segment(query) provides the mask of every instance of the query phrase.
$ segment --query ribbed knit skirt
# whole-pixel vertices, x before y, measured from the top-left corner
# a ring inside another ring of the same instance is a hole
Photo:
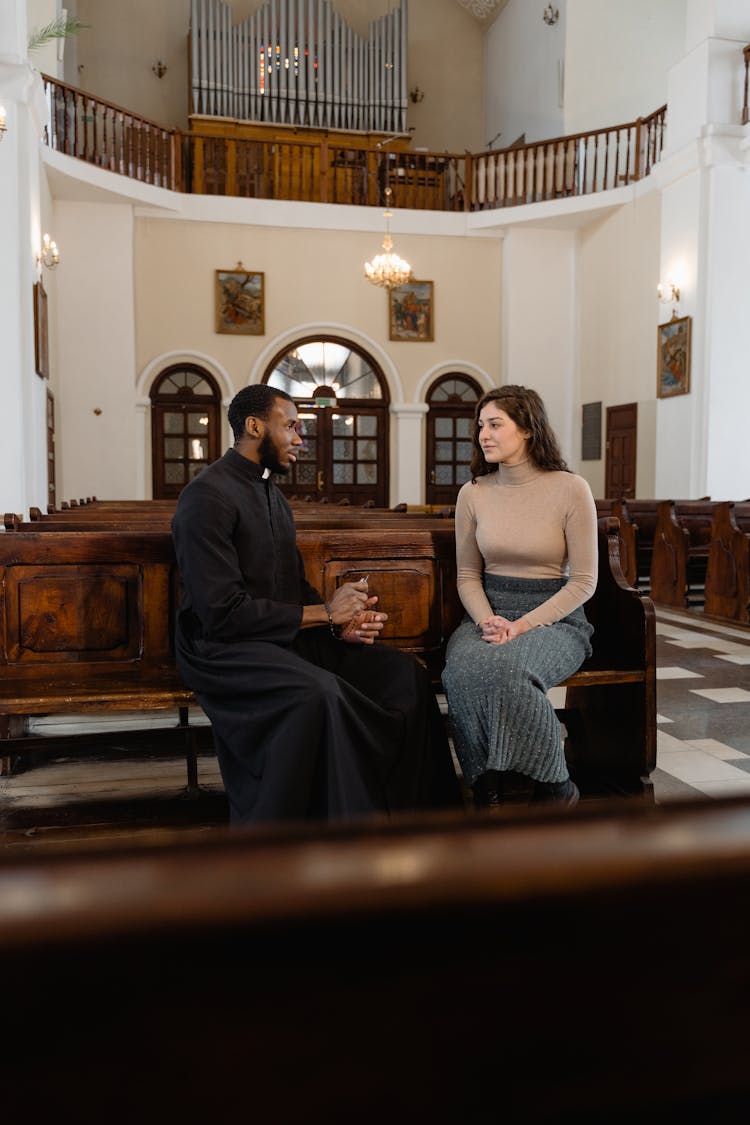
[[[470,787],[485,770],[513,771],[542,782],[564,781],[568,775],[562,744],[561,726],[546,692],[574,673],[591,653],[590,637],[593,631],[581,607],[550,626],[539,626],[502,645],[484,642],[479,627],[467,616],[449,640],[443,679],[456,753],[466,782]],[[565,579],[535,580],[485,575],[485,591],[494,613],[515,621],[544,602],[565,584]]]

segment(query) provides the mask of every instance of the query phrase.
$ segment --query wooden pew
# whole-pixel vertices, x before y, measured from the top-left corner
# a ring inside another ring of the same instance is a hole
[[[713,516],[709,554],[706,574],[704,613],[709,616],[750,625],[750,503],[720,502],[716,506]]]
[[[623,523],[629,523],[635,527],[636,551],[636,573],[637,581],[633,584],[645,592],[649,592],[654,539],[656,532],[657,508],[659,501],[654,499],[619,498],[614,513]]]
[[[38,751],[45,741],[28,733],[28,722],[34,716],[178,712],[178,726],[159,732],[166,744],[176,741],[187,757],[189,791],[197,790],[197,727],[189,720],[194,698],[181,682],[174,661],[173,626],[178,595],[178,576],[171,539],[165,532],[142,531],[136,534],[80,531],[64,532],[0,534],[0,753],[5,759]],[[85,734],[78,732],[71,736],[81,748],[87,743]],[[118,737],[129,737],[125,728],[118,733]]]
[[[701,608],[703,604],[713,516],[717,502],[707,501],[681,501],[665,500],[658,503],[657,524],[652,557],[650,595],[655,602],[680,608]]]
[[[616,499],[595,499],[598,518],[610,516],[619,518],[620,566],[627,583],[635,588],[638,584],[637,559],[637,526],[623,513],[620,501]]]
[[[222,832],[92,849],[0,854],[0,955],[8,967],[3,983],[5,1119],[115,1125],[226,1122],[250,1115],[261,1122],[379,1125],[389,1121],[525,1123],[741,1122],[750,1100],[746,1036],[750,973],[750,801],[735,799],[646,807],[634,802],[510,817],[446,816],[332,827]],[[74,1012],[75,1034],[59,1027]]]
[[[0,731],[7,754],[24,752],[24,722],[32,715],[186,707],[193,697],[181,686],[174,663],[173,634],[179,582],[169,530],[158,522],[147,528],[116,533],[110,530],[18,531],[0,536],[0,576],[4,581],[0,620],[6,640],[0,667]],[[566,749],[574,774],[584,789],[651,793],[649,776],[655,765],[655,630],[652,604],[627,585],[620,571],[617,520],[600,520],[598,588],[585,610],[595,628],[594,655],[567,683],[563,717],[568,734]],[[370,589],[390,616],[382,639],[423,659],[438,690],[447,640],[463,614],[456,590],[453,520],[423,520],[371,526],[298,526],[298,543],[309,580],[328,598],[341,583],[369,574]]]

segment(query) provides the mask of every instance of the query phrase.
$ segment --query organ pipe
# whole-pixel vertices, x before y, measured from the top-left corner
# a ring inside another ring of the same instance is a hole
[[[406,131],[407,91],[407,0],[397,0],[386,14],[370,22],[367,36],[359,36],[334,9],[332,0],[266,0],[258,10],[240,23],[233,24],[231,4],[221,0],[191,0],[190,34],[191,112],[197,116],[223,116],[237,119],[284,124],[397,133]]]

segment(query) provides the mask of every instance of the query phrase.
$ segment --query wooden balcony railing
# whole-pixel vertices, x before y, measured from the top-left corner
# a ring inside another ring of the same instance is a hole
[[[50,117],[45,139],[50,148],[128,177],[156,186],[180,190],[180,161],[176,159],[177,132],[59,81],[43,76]]]
[[[620,126],[474,155],[347,147],[345,134],[339,144],[332,134],[322,140],[251,139],[169,129],[45,76],[44,81],[51,114],[46,139],[51,148],[148,184],[194,193],[251,198],[383,206],[386,186],[392,187],[392,205],[406,209],[453,211],[493,209],[608,190],[643,178],[660,158],[664,139],[666,105],[645,118]]]
[[[371,206],[383,206],[386,186],[392,187],[392,204],[400,208],[447,210],[465,210],[464,178],[465,157],[446,153],[392,152],[377,148],[349,148],[329,138],[321,141],[267,141],[190,133],[183,136],[184,189],[193,193]]]
[[[470,157],[473,207],[481,209],[504,207],[588,194],[626,185],[647,175],[660,157],[664,140],[666,104],[646,118],[614,127],[529,144],[515,148],[486,152]]]

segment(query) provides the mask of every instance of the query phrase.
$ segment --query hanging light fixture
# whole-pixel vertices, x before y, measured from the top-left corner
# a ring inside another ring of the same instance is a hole
[[[386,208],[384,215],[386,222],[386,233],[382,245],[384,253],[378,254],[370,261],[365,263],[364,269],[367,280],[374,284],[388,289],[405,284],[412,276],[412,269],[409,263],[393,251],[393,243],[390,233],[390,221],[392,214],[390,207],[391,189],[388,185],[385,190],[386,202]]]

